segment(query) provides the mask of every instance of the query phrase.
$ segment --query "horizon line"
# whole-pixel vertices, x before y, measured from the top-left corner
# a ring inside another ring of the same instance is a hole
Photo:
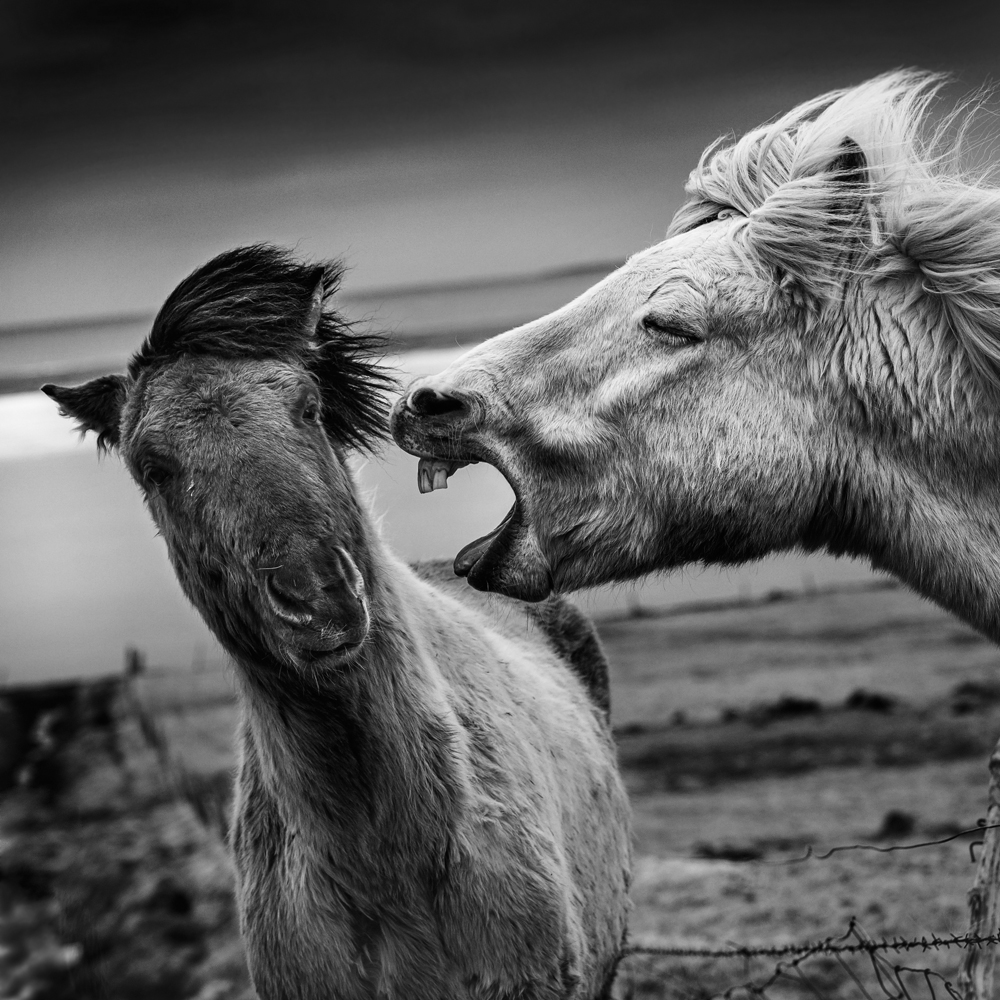
[[[608,273],[623,265],[624,259],[583,262],[512,275],[393,285],[338,292],[338,296],[342,301],[360,303],[377,299],[397,299],[407,297],[455,293],[529,284],[538,284],[561,279]],[[157,311],[137,311],[58,319],[30,321],[0,325],[0,338],[17,335],[80,331],[112,326],[125,326],[152,323]]]

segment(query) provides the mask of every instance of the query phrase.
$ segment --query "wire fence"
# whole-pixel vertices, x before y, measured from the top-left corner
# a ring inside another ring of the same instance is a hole
[[[852,920],[848,931],[842,937],[830,937],[819,941],[769,946],[749,946],[735,945],[718,948],[678,947],[650,945],[631,945],[622,950],[622,958],[643,954],[665,957],[727,958],[778,957],[849,954],[874,954],[883,952],[916,950],[925,951],[952,948],[967,948],[1000,943],[1000,934],[985,935],[956,934],[915,938],[870,939],[860,938],[853,943],[847,943],[846,939],[860,934],[861,930],[856,920]]]
[[[702,993],[703,997],[731,999],[742,995],[767,998],[767,991],[785,978],[809,993],[824,1000],[831,993],[807,975],[802,967],[808,960],[817,956],[832,957],[843,971],[847,982],[857,988],[858,994],[868,1000],[872,1000],[873,988],[891,1000],[914,1000],[914,980],[927,986],[929,997],[936,998],[936,987],[955,1000],[965,1000],[967,993],[938,971],[927,967],[893,964],[886,960],[886,953],[938,951],[944,949],[976,949],[1000,943],[1000,934],[984,935],[965,934],[914,938],[872,939],[853,918],[844,935],[813,942],[775,946],[732,946],[721,948],[697,948],[632,945],[622,951],[620,962],[636,956],[715,959],[730,958],[782,958],[769,972],[756,979],[747,979],[720,991]],[[869,962],[872,980],[866,985],[856,969],[846,961],[846,957],[861,957]]]
[[[777,1000],[776,990],[826,1000],[921,1000],[947,997],[951,1000],[992,1000],[992,949],[1000,943],[1000,921],[997,917],[997,891],[1000,887],[1000,770],[1000,744],[991,759],[990,812],[975,825],[937,839],[890,845],[854,843],[818,851],[809,844],[801,856],[771,861],[760,858],[730,859],[733,863],[755,866],[787,866],[826,860],[846,852],[873,852],[881,854],[927,849],[968,837],[982,837],[969,842],[970,861],[976,863],[975,848],[984,846],[976,880],[969,894],[970,930],[963,934],[926,934],[919,937],[872,938],[853,917],[844,933],[813,941],[758,945],[732,944],[712,947],[636,942],[624,947],[618,958],[619,972],[633,959],[661,960],[744,961],[745,973],[739,981],[720,990],[710,988],[696,977],[670,981],[670,970],[654,969],[643,985],[625,982],[618,992],[625,1000],[668,997],[684,1000]],[[172,753],[166,735],[129,682],[125,683],[125,700],[147,745],[157,754],[161,773],[171,793],[187,801],[204,827],[224,842],[228,825],[228,797],[217,785],[197,779]],[[891,963],[888,956],[955,950],[964,954],[956,982],[929,966]],[[752,975],[750,963],[778,959]],[[829,963],[817,973],[815,964],[822,959]]]
[[[857,919],[852,917],[845,933],[813,941],[763,945],[728,944],[719,948],[634,942],[623,949],[619,957],[619,966],[632,958],[722,960],[743,959],[749,969],[750,960],[779,959],[776,963],[721,990],[690,987],[686,990],[673,989],[664,996],[688,994],[694,1000],[735,1000],[742,997],[768,999],[770,990],[786,983],[798,994],[814,997],[818,1000],[852,995],[868,1000],[881,996],[893,1000],[914,1000],[925,995],[934,1000],[940,995],[957,1000],[988,998],[990,979],[977,983],[967,960],[957,983],[931,967],[890,962],[887,956],[905,953],[924,953],[955,949],[990,956],[992,948],[1000,943],[1000,928],[993,933],[929,934],[913,937],[874,938],[867,934]],[[888,846],[863,843],[840,845],[818,853],[810,844],[801,857],[771,861],[744,858],[735,864],[784,866],[826,860],[837,854],[854,851],[870,851],[884,854],[924,849],[1000,829],[1000,824],[980,819],[975,826],[937,839]],[[832,959],[840,974],[840,982],[832,986],[826,969],[820,981],[804,967],[814,958]],[[969,843],[970,860],[975,862],[975,847],[984,845],[982,839]],[[851,959],[861,960],[862,970],[851,964]],[[626,992],[625,997],[639,996],[638,992]]]
[[[817,956],[833,957],[845,974],[845,978],[867,1000],[871,1000],[873,987],[892,1000],[913,1000],[914,983],[922,980],[932,998],[937,996],[935,985],[954,1000],[965,1000],[958,986],[934,969],[888,963],[884,954],[916,951],[923,952],[956,948],[963,949],[978,948],[1000,944],[1000,934],[984,935],[967,934],[879,940],[869,937],[853,918],[845,934],[818,941],[777,946],[731,946],[720,948],[667,947],[651,945],[633,945],[623,949],[620,961],[640,955],[677,958],[777,958],[782,959],[766,974],[755,980],[747,980],[710,995],[728,1000],[743,993],[751,997],[766,997],[768,990],[785,978],[814,996],[825,997],[824,989],[808,976],[802,967],[807,960]],[[845,959],[859,955],[870,963],[872,981],[866,986],[858,972]]]

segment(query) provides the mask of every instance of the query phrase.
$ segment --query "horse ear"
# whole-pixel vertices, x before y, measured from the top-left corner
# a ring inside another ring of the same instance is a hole
[[[105,450],[118,444],[120,417],[126,394],[126,376],[114,374],[99,377],[77,387],[65,387],[48,384],[41,386],[41,391],[58,403],[61,415],[76,418],[82,432],[93,431],[98,435],[98,448]]]
[[[870,196],[870,170],[867,158],[856,141],[848,137],[841,142],[837,154],[829,163],[827,171],[832,180],[830,188],[832,199],[828,207],[833,223],[840,222],[847,227],[853,225],[866,215],[873,230],[877,227],[877,213],[876,204]]]
[[[790,303],[797,309],[803,311],[809,311],[815,307],[815,299],[808,291],[800,279],[786,271],[779,269],[776,275],[779,290]]]
[[[868,180],[869,170],[867,158],[856,141],[848,137],[843,140],[839,148],[838,154],[831,162],[828,169],[840,183],[858,185],[866,184]]]
[[[316,272],[315,284],[312,292],[310,305],[304,321],[305,334],[311,339],[315,336],[322,312],[324,297],[324,276],[325,272],[323,267],[317,267]]]

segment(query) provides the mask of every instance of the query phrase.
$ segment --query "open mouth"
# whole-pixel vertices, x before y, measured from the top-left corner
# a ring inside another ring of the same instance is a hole
[[[472,464],[476,464],[476,460],[463,461],[459,460],[451,461],[441,459],[421,457],[418,463],[418,489],[421,494],[425,494],[441,489],[447,489],[447,481],[457,470]]]
[[[525,526],[522,507],[517,488],[511,479],[495,461],[488,460],[505,478],[515,494],[515,502],[503,519],[494,529],[464,546],[455,557],[454,568],[456,575],[468,578],[471,583],[481,589],[489,589],[492,569],[500,563],[506,553],[513,547],[518,536]],[[453,460],[422,457],[418,464],[418,487],[421,493],[447,488],[447,480],[460,468],[477,463],[479,459]]]
[[[515,499],[512,508],[493,530],[464,546],[454,560],[454,571],[477,590],[494,592],[527,601],[543,600],[553,589],[552,569],[537,538],[532,501],[526,499],[526,484],[508,468],[503,453],[507,451],[507,445],[494,446],[476,418],[464,413],[457,417],[450,410],[439,414],[417,412],[405,398],[396,403],[391,415],[390,426],[393,437],[402,448],[419,459],[417,479],[420,492],[425,493],[444,488],[455,471],[469,464],[484,462],[497,469],[512,489]]]
[[[501,548],[507,548],[504,537],[508,530],[513,536],[515,521],[520,524],[520,510],[517,500],[499,524],[490,532],[464,546],[455,557],[454,570],[457,576],[468,577],[477,565],[489,556],[495,545],[498,553]],[[490,559],[488,563],[493,564],[497,559]]]

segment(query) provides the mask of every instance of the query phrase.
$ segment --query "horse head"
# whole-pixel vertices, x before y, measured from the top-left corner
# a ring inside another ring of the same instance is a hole
[[[274,247],[256,246],[224,253],[191,275],[169,297],[126,374],[104,376],[76,388],[43,387],[84,430],[96,431],[100,446],[117,448],[144,496],[185,592],[228,649],[255,663],[279,662],[306,669],[344,662],[356,653],[368,634],[372,568],[365,525],[346,460],[347,450],[377,441],[385,428],[380,394],[390,380],[366,355],[378,346],[372,339],[352,334],[325,305],[339,281],[339,267],[302,265]]]
[[[790,344],[775,337],[767,344],[767,300],[762,283],[742,271],[733,239],[740,220],[725,215],[642,253],[561,310],[480,345],[439,375],[417,381],[392,413],[392,430],[400,446],[425,458],[425,480],[446,475],[461,462],[486,461],[504,473],[516,496],[515,506],[498,529],[461,550],[454,568],[474,586],[537,601],[555,590],[638,575],[665,564],[716,557],[720,533],[732,537],[757,460],[785,466],[787,478],[801,478],[801,448],[816,417],[783,386],[780,414],[766,406],[767,371],[795,363]],[[755,530],[754,550],[781,543],[796,499],[785,491],[774,492],[766,537]],[[752,331],[757,342],[751,355],[747,341]]]
[[[689,200],[678,212],[664,241],[632,257],[617,271],[556,312],[475,347],[437,376],[417,380],[392,412],[392,432],[401,446],[422,458],[422,488],[434,488],[462,461],[492,462],[510,482],[518,501],[502,526],[460,552],[455,567],[473,586],[537,600],[549,592],[624,579],[693,562],[734,564],[795,547],[864,555],[898,570],[888,552],[899,533],[896,499],[910,483],[975,478],[998,459],[994,436],[968,433],[993,411],[978,404],[997,381],[1000,335],[1000,193],[970,180],[917,135],[939,80],[903,71],[815,99],[733,143],[709,148],[688,183]]]

